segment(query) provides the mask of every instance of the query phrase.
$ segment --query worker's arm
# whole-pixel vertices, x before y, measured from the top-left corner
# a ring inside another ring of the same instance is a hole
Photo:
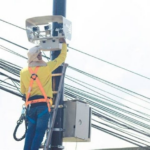
[[[20,73],[20,90],[22,94],[25,94],[25,88],[23,83],[22,80],[21,71]]]
[[[48,62],[47,64],[49,67],[51,72],[54,70],[64,62],[66,58],[67,52],[67,45],[64,39],[60,39],[60,41],[62,44],[62,48],[61,52],[57,58],[52,61]]]

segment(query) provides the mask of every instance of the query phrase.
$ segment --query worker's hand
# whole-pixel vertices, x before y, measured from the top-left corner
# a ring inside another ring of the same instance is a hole
[[[59,41],[59,43],[66,43],[66,42],[65,38],[60,38]]]

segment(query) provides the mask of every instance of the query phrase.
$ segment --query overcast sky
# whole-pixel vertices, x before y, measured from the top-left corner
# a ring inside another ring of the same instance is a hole
[[[150,71],[149,67],[150,61],[149,57],[150,55],[150,5],[150,1],[146,0],[67,0],[67,5],[66,18],[72,22],[72,39],[69,43],[70,46],[110,62],[144,75],[150,78]],[[66,61],[69,65],[85,71],[104,79],[147,96],[150,97],[149,87],[150,89],[150,81],[146,79],[137,76],[105,63],[83,55],[70,49]],[[0,0],[1,4],[0,13],[0,19],[1,19],[25,28],[25,19],[38,16],[52,15],[52,1],[50,0]],[[18,150],[22,149],[24,141],[20,142],[15,141],[12,136],[16,123],[16,122],[20,115],[22,102],[21,99],[3,91],[0,91],[0,116],[1,120],[0,133],[1,149],[6,150]],[[97,130],[92,129],[92,135],[91,142],[83,144],[77,143],[77,150],[103,148],[134,146]],[[28,48],[32,47],[34,44],[29,43],[27,39],[26,32],[22,30],[6,24],[0,21],[0,36]],[[26,61],[19,58],[0,49],[0,58],[10,61],[22,67],[26,66]],[[2,45],[26,56],[26,51],[0,40],[0,45]],[[69,150],[71,145],[71,150],[76,148],[76,143],[71,144],[69,143],[64,143],[66,149]],[[68,69],[67,74],[73,76],[79,76]],[[103,86],[93,82],[97,86],[101,87]],[[81,76],[81,80],[85,78]],[[65,82],[69,83],[71,82],[67,81]],[[21,137],[22,132],[20,132]]]

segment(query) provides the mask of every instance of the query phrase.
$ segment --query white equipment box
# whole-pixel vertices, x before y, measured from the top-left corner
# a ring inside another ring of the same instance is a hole
[[[71,40],[72,28],[72,23],[68,20],[62,16],[57,15],[55,16],[45,16],[30,18],[26,20],[26,29],[28,40],[28,41],[37,45],[40,45],[42,48],[42,50],[49,51],[60,50],[61,48],[59,44],[59,40],[60,38],[64,38],[70,40]],[[57,28],[55,29],[53,29],[53,23],[57,24]],[[53,36],[52,37],[54,31],[58,35]]]
[[[70,101],[64,101],[64,115],[63,126],[64,130],[63,135],[63,141],[66,142],[88,142],[90,141],[91,133],[91,109],[88,104],[82,101],[76,100],[72,100]]]

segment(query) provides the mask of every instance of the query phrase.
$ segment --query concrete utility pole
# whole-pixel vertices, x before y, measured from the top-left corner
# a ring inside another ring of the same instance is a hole
[[[65,17],[66,17],[66,0],[53,0],[53,15],[61,15]],[[62,144],[63,132],[61,131],[53,131],[52,137],[52,141],[51,143],[52,147],[51,150],[61,150],[63,149]],[[58,108],[56,119],[54,127],[55,128],[62,130],[63,128],[63,108]],[[55,89],[55,91],[58,91],[59,81],[60,81],[60,77],[54,77],[53,80],[53,86]],[[53,60],[60,54],[60,51],[52,51],[51,54],[52,61]],[[62,68],[61,66],[57,68],[53,73],[60,73],[62,72]],[[63,105],[63,86],[62,88],[62,92],[60,100],[60,104],[58,105]],[[58,27],[58,25],[59,24],[55,23],[53,24],[53,31],[55,30],[54,29]],[[53,32],[53,37],[54,36],[58,35],[57,34],[56,32]],[[56,97],[54,95],[54,101]]]

